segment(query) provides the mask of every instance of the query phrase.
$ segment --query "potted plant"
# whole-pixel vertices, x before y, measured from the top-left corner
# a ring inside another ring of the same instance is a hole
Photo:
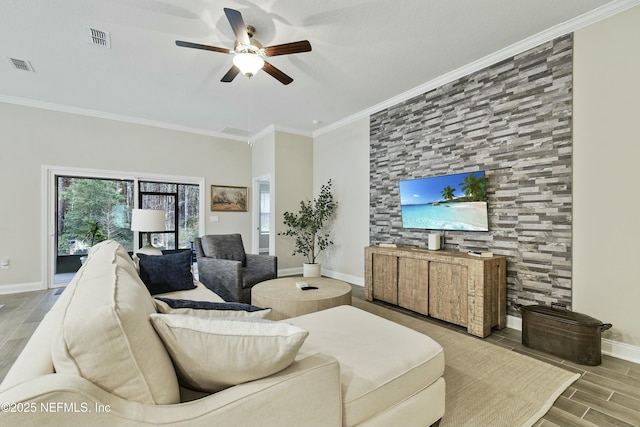
[[[303,277],[320,277],[320,265],[316,261],[319,254],[333,243],[326,229],[337,207],[331,192],[332,183],[330,179],[327,184],[322,185],[318,197],[311,200],[301,201],[298,213],[284,212],[284,224],[287,228],[287,231],[277,234],[294,238],[294,245],[293,255],[302,254],[307,258],[307,262],[303,266]]]

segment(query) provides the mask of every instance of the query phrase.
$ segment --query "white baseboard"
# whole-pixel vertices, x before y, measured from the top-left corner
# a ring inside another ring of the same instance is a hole
[[[277,275],[278,273],[278,277],[282,277],[300,275],[304,272],[303,271],[302,267],[296,267],[298,268],[279,269]]]
[[[333,279],[340,280],[356,285],[360,286],[364,286],[364,278],[350,275],[326,269],[322,269],[322,275]]]
[[[602,338],[602,353],[611,356],[632,362],[636,363],[640,363],[640,346],[636,346],[624,343]]]
[[[24,292],[29,292],[41,290],[45,290],[46,286],[41,282],[31,282],[33,283],[12,284],[0,285],[0,295],[7,294],[19,293]]]
[[[640,363],[640,346],[636,346],[620,342],[602,338],[601,345],[602,349],[602,353],[614,357],[636,363]],[[520,331],[522,331],[522,320],[520,317],[512,316],[507,316],[507,327]]]
[[[352,284],[360,286],[364,286],[364,278],[362,277],[354,276],[322,268],[321,272],[322,276],[344,281]],[[300,275],[304,272],[301,266],[296,268],[280,269],[278,271],[278,277],[284,277],[289,276]]]
[[[507,315],[507,327],[513,329],[520,331],[522,330],[522,319],[519,317]]]

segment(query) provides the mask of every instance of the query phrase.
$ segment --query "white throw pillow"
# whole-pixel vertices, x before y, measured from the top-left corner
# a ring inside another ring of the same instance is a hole
[[[173,361],[180,380],[185,387],[208,392],[216,392],[231,386],[271,375],[280,371],[292,364],[300,347],[308,335],[308,331],[290,324],[250,318],[206,318],[184,315],[150,314],[151,322],[163,341]]]

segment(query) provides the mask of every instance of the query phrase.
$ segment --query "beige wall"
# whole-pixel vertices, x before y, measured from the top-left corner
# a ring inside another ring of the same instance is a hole
[[[300,201],[313,198],[313,142],[312,138],[281,132],[275,132],[275,176],[272,182],[272,195],[275,208],[275,229],[276,233],[284,231],[283,220],[285,211],[298,212]],[[292,239],[276,235],[276,254],[278,258],[278,269],[284,274],[295,273],[302,269],[302,264],[307,259],[300,255],[292,256]]]
[[[252,153],[252,174],[253,178],[265,176],[269,176],[273,177],[275,174],[275,132],[273,132],[265,135],[253,142]]]
[[[637,180],[640,155],[640,56],[637,51],[640,44],[640,6],[580,30],[575,33],[574,78],[574,144],[573,287],[574,309],[615,325],[604,336],[613,340],[640,347],[640,277],[638,266],[640,258],[640,225],[638,221]]]
[[[275,226],[276,222],[275,213],[275,197],[273,189],[275,173],[275,132],[271,132],[263,136],[253,142],[252,153],[252,175],[254,187],[257,179],[268,179],[270,183],[269,185],[270,197],[270,221],[269,252],[272,256],[276,254],[275,241]],[[259,224],[257,209],[259,201],[258,189],[255,188],[251,197],[253,203],[252,214],[252,223],[253,243],[254,253],[258,252],[260,244],[256,235]]]
[[[41,189],[42,165],[137,173],[205,177],[205,213],[207,233],[241,232],[246,243],[251,242],[250,213],[215,213],[219,218],[218,223],[209,222],[210,184],[251,186],[251,151],[246,143],[133,124],[9,104],[0,103],[0,182],[4,184],[0,188],[0,258],[10,257],[12,268],[0,271],[0,294],[4,285],[15,285],[45,286],[41,267],[43,247],[42,213],[43,195]]]
[[[314,189],[318,192],[321,185],[332,179],[334,194],[339,203],[332,229],[332,233],[334,244],[321,259],[326,274],[364,286],[364,248],[369,242],[369,118],[364,118],[333,131],[317,136],[314,140]]]

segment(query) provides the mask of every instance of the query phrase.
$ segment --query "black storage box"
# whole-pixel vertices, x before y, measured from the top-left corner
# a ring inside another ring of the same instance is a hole
[[[522,317],[522,345],[554,355],[579,364],[595,366],[601,364],[601,332],[611,328],[612,324],[604,324],[600,321],[587,315],[570,311],[565,309],[539,305],[518,306]]]

